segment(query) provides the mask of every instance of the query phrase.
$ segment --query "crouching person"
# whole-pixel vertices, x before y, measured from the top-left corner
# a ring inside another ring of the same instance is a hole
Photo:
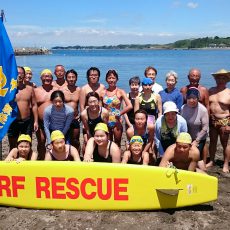
[[[175,144],[173,144],[167,148],[163,156],[159,166],[162,167],[168,167],[175,166],[176,168],[191,171],[197,171],[201,172],[201,170],[197,169],[197,164],[199,160],[200,157],[199,150],[195,145],[192,145],[192,139],[189,133],[181,132],[178,136]]]
[[[57,130],[56,130],[51,133],[51,143],[48,148],[45,156],[45,160],[48,161],[53,161],[51,160],[58,161],[81,161],[79,155],[78,150],[74,147],[70,145],[65,143],[65,137],[64,135],[61,131]]]
[[[149,153],[147,152],[143,152],[143,145],[144,143],[142,138],[140,137],[142,136],[134,136],[130,139],[129,144],[129,150],[125,151],[123,156],[122,163],[137,164],[139,164],[148,165],[149,161]]]
[[[108,126],[104,123],[98,123],[95,128],[94,131],[95,131],[94,136],[89,139],[87,143],[85,151],[84,160],[86,162],[92,162],[90,161],[99,162],[116,163],[120,163],[121,161],[121,153],[120,149],[116,143],[112,141],[109,140],[109,133]]]
[[[21,134],[18,139],[17,142],[17,147],[12,149],[6,158],[5,161],[12,161],[17,160],[15,161],[20,162],[26,160],[37,160],[38,154],[32,150],[32,141],[30,135]]]

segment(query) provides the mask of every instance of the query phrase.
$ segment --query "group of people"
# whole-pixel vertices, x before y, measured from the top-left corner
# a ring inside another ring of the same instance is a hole
[[[188,76],[189,84],[179,90],[176,86],[178,79],[177,72],[171,71],[166,74],[166,89],[156,82],[157,70],[151,66],[146,68],[142,80],[137,75],[129,79],[130,92],[126,93],[123,89],[116,87],[119,79],[118,73],[114,70],[109,70],[106,74],[105,79],[108,85],[107,87],[100,83],[100,70],[95,67],[88,68],[86,75],[88,83],[80,88],[76,85],[78,77],[77,72],[73,69],[66,71],[63,65],[57,65],[54,71],[55,81],[51,70],[45,68],[41,73],[41,86],[37,86],[31,82],[32,70],[28,67],[18,67],[18,92],[15,99],[17,103],[19,112],[17,118],[11,125],[8,131],[9,146],[11,150],[6,160],[63,160],[127,163],[149,165],[158,165],[162,167],[173,167],[194,171],[203,171],[214,165],[218,136],[222,145],[224,154],[223,175],[229,176],[230,147],[228,143],[230,130],[230,89],[226,87],[230,79],[230,72],[223,69],[212,74],[216,82],[216,86],[208,90],[200,84],[201,72],[197,69],[190,69]],[[36,153],[31,150],[31,136],[35,131],[38,144]],[[127,139],[124,152],[121,152],[121,143],[123,132],[124,126]],[[83,133],[84,142],[80,143],[81,129]],[[209,149],[206,141],[208,135],[210,139]],[[208,163],[208,154],[211,159]]]

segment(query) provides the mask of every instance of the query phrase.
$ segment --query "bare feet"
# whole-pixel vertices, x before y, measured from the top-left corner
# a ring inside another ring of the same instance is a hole
[[[210,161],[207,165],[206,163],[206,168],[213,167],[214,166],[214,162],[212,161]]]
[[[201,161],[198,161],[198,168],[204,171],[208,170],[207,169],[205,164],[203,160],[199,160]]]

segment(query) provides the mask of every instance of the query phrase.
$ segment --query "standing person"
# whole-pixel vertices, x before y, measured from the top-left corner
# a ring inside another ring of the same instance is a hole
[[[157,117],[162,115],[162,104],[160,95],[153,92],[152,89],[152,83],[153,85],[152,79],[144,77],[142,81],[142,86],[143,90],[135,100],[135,104],[134,111],[141,109],[146,111],[148,115],[148,119],[147,122],[151,124],[155,124]]]
[[[127,138],[128,139],[126,149],[127,147],[127,151],[130,148],[129,143],[132,137],[135,136],[141,136],[141,137],[143,141],[143,153],[147,152],[149,155],[149,164],[153,164],[155,162],[156,158],[154,148],[154,132],[155,132],[154,128],[154,124],[147,123],[147,119],[148,115],[147,115],[146,111],[142,110],[137,110],[134,115],[134,121],[135,121],[134,125],[128,128],[126,132]]]
[[[151,66],[149,66],[145,69],[144,74],[144,76],[151,79],[153,83],[152,86],[152,91],[157,94],[164,89],[163,88],[160,84],[159,85],[156,81],[157,71],[157,69]],[[142,87],[140,87],[139,91],[142,92]]]
[[[175,103],[171,101],[170,101],[163,103],[163,108],[164,114],[157,119],[156,123],[155,136],[157,148],[161,158],[168,147],[176,142],[176,139],[180,132],[187,132],[187,125],[186,121],[182,116],[178,114],[178,109]]]
[[[210,130],[209,134],[210,138],[209,152],[210,156],[210,161],[207,165],[207,167],[213,166],[215,158],[218,136],[220,137],[220,141],[222,145],[223,149],[224,160],[223,171],[223,175],[230,177],[229,169],[230,153],[230,146],[228,143],[229,139],[230,127],[230,89],[226,86],[230,79],[230,72],[225,70],[226,69],[222,69],[212,74],[216,82],[216,86],[209,89],[210,114]]]
[[[108,122],[109,113],[108,110],[103,107],[99,105],[100,98],[97,92],[89,92],[86,96],[86,102],[88,106],[87,107],[81,114],[81,118],[85,129],[86,135],[84,135],[84,141],[86,144],[89,139],[90,138],[94,136],[94,130],[97,124],[99,123],[103,123],[107,124]]]
[[[65,79],[65,69],[63,65],[58,64],[58,65],[55,66],[55,68],[54,73],[57,79],[54,81],[53,81],[52,85],[56,88],[60,90],[63,90],[67,85],[67,83]]]
[[[24,82],[26,85],[29,85],[35,88],[37,87],[35,83],[31,82],[32,76],[33,76],[32,71],[30,67],[24,67],[25,71],[25,75]]]
[[[70,127],[70,125],[74,118],[74,111],[72,107],[66,104],[65,103],[65,99],[64,94],[61,90],[57,90],[53,92],[52,93],[50,99],[52,103],[52,104],[45,108],[43,118],[44,116],[44,128],[48,146],[51,142],[51,140],[50,133],[55,130],[60,130],[66,136],[66,140],[69,141],[68,138],[67,133]]]
[[[45,69],[41,72],[40,80],[41,78],[42,85],[37,88],[34,90],[38,108],[38,129],[36,133],[37,140],[38,142],[37,146],[38,158],[39,160],[43,160],[45,156],[46,150],[45,146],[46,142],[45,130],[44,129],[43,116],[45,108],[51,104],[50,97],[52,93],[55,89],[53,85],[52,84],[53,78],[51,70],[47,69]]]
[[[15,99],[17,103],[18,109],[18,115],[17,117],[11,124],[8,131],[8,137],[10,148],[10,150],[16,147],[17,145],[17,140],[20,134],[27,134],[31,136],[33,131],[37,131],[38,127],[38,118],[37,103],[35,98],[34,89],[32,86],[26,85],[24,83],[25,71],[23,67],[18,67],[18,88],[17,86],[18,91]]]
[[[77,150],[75,147],[65,143],[65,137],[63,133],[59,130],[56,130],[51,133],[51,144],[49,149],[47,150],[45,158],[46,161],[76,161],[80,162],[81,161]]]
[[[132,109],[125,114],[124,115],[125,120],[126,124],[126,129],[127,129],[133,125],[134,125],[134,112],[135,100],[138,96],[139,95],[140,79],[138,76],[135,76],[129,79],[130,92],[127,95],[128,99],[130,100],[133,107]],[[123,106],[126,106],[124,103]]]
[[[103,123],[98,123],[95,128],[95,132],[94,136],[89,139],[87,143],[84,157],[84,161],[89,162],[93,161],[96,162],[119,163],[121,162],[121,153],[120,149],[117,145],[117,144],[110,140],[109,139],[109,131],[107,125]]]
[[[200,94],[199,101],[201,103],[207,108],[208,114],[209,112],[209,93],[207,88],[201,85],[200,84],[201,74],[200,70],[196,68],[191,68],[188,75],[189,84],[186,86],[181,88],[181,90],[180,90],[183,95],[184,99],[184,103],[186,104],[186,94],[189,88],[194,87],[198,89]],[[203,149],[203,156],[207,156],[208,154],[208,147],[207,143],[206,143]]]
[[[92,67],[87,70],[87,79],[88,83],[81,88],[80,97],[80,110],[81,112],[85,109],[86,105],[86,95],[90,92],[97,92],[100,96],[101,92],[105,89],[105,86],[103,84],[99,83],[100,75],[100,70],[96,67]]]
[[[171,145],[166,149],[165,153],[162,158],[159,166],[162,167],[168,167],[175,166],[176,168],[195,172],[196,171],[201,172],[198,168],[197,170],[197,166],[199,159],[199,152],[198,148],[194,145],[190,144],[192,143],[192,139],[190,135],[185,132],[181,132],[178,136],[176,140],[176,143]]]
[[[184,99],[185,102],[187,92],[190,87],[194,87],[198,88],[200,95],[199,102],[201,102],[207,109],[209,112],[209,96],[208,89],[203,86],[199,84],[201,77],[201,73],[199,69],[193,68],[189,71],[188,77],[189,83],[188,85],[181,88],[181,90],[180,90],[183,95]]]
[[[80,134],[80,115],[78,111],[79,102],[80,92],[81,91],[80,87],[76,86],[77,79],[78,75],[76,71],[73,69],[66,71],[66,76],[67,86],[63,91],[63,92],[65,96],[65,101],[67,105],[71,106],[74,110],[74,118],[70,126],[69,134],[70,142],[71,145],[78,149],[79,153],[81,148],[80,145],[80,140],[79,142]]]
[[[17,142],[17,147],[12,149],[6,158],[5,161],[12,161],[17,160],[15,161],[20,162],[26,160],[37,160],[37,158],[38,154],[32,150],[32,146],[31,142],[32,142],[31,138],[29,135],[21,134],[18,139]]]
[[[161,97],[162,103],[163,104],[167,101],[172,101],[176,104],[178,109],[181,110],[181,108],[183,104],[183,96],[181,92],[175,87],[177,83],[178,79],[178,77],[177,73],[173,71],[169,71],[166,75],[166,88],[158,93]]]
[[[123,155],[122,161],[121,163],[127,164],[125,163],[132,164],[139,164],[148,165],[149,161],[149,156],[148,152],[143,152],[143,145],[144,143],[142,138],[140,137],[142,136],[134,136],[130,139],[129,144],[129,150],[126,150]]]
[[[110,138],[110,140],[114,140],[115,143],[120,147],[121,143],[121,139],[123,130],[121,116],[123,115],[132,109],[132,105],[126,94],[124,90],[121,89],[116,86],[118,79],[118,75],[116,71],[114,70],[109,70],[106,75],[106,80],[108,84],[108,88],[101,93],[101,94],[103,105],[109,112],[109,118],[108,123]],[[122,101],[124,101],[125,105],[121,111],[121,107]]]
[[[188,133],[191,135],[192,139],[192,144],[193,144],[198,147],[198,148],[200,152],[200,157],[202,161],[199,162],[199,167],[204,170],[206,170],[206,164],[207,156],[202,155],[204,146],[206,142],[206,139],[208,135],[209,127],[209,117],[207,109],[199,102],[199,96],[200,98],[199,90],[196,88],[192,87],[187,91],[186,96],[187,104],[183,105],[183,106],[181,110],[181,114],[185,119],[187,123],[188,129]]]

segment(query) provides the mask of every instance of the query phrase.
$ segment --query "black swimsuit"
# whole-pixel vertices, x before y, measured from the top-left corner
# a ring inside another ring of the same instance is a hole
[[[67,157],[65,157],[67,158],[63,160],[59,160],[54,157],[50,151],[50,154],[53,161],[73,161],[73,158],[71,154],[71,145],[69,145],[69,152]]]
[[[103,162],[112,163],[112,158],[110,152],[112,141],[110,141],[109,145],[108,154],[107,158],[105,158],[100,155],[98,151],[98,145],[96,145],[94,150],[93,155],[94,162]]]
[[[88,121],[89,129],[91,136],[94,136],[94,130],[97,124],[101,122],[103,122],[103,120],[101,116],[102,111],[102,107],[101,106],[99,116],[97,118],[93,119],[90,118],[88,111],[88,108],[87,111]]]

